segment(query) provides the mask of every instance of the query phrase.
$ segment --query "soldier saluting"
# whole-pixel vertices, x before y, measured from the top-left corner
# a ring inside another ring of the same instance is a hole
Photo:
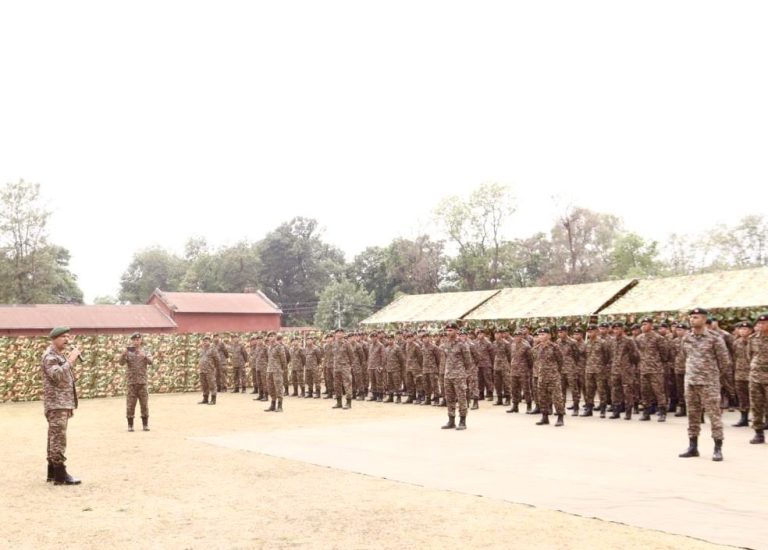
[[[130,344],[121,355],[119,361],[119,365],[126,365],[127,398],[126,405],[126,414],[128,426],[128,431],[133,432],[135,411],[137,398],[140,404],[143,431],[149,431],[148,420],[147,366],[152,364],[152,358],[150,354],[142,349],[142,335],[137,332],[131,335]]]

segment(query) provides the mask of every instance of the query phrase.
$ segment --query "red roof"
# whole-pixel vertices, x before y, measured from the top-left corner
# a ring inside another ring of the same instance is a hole
[[[0,305],[0,330],[17,329],[48,329],[58,326],[67,326],[73,329],[144,329],[175,328],[176,324],[155,306],[149,305]]]
[[[281,310],[261,292],[247,293],[208,293],[186,292],[166,292],[156,289],[150,299],[156,297],[162,301],[173,311],[179,313],[223,313],[246,314],[282,314]]]

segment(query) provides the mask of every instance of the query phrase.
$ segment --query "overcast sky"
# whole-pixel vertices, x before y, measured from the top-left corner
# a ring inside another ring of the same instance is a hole
[[[256,239],[296,214],[318,218],[327,238],[351,257],[366,247],[432,230],[429,214],[440,198],[492,181],[513,185],[519,202],[510,237],[548,229],[558,209],[551,197],[622,216],[628,228],[659,239],[672,232],[696,233],[715,223],[733,223],[745,214],[766,212],[768,192],[768,2],[582,1],[510,2],[222,1],[44,2],[8,0],[0,5],[0,183],[22,179],[40,183],[53,213],[50,239],[72,251],[72,267],[89,301],[99,294],[117,294],[120,276],[136,250],[156,244],[179,251],[189,236],[205,236],[214,246]]]

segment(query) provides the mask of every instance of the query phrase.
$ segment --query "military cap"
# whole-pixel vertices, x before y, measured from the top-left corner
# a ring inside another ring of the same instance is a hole
[[[208,335],[206,335],[201,339],[204,341],[210,341],[211,339],[212,338]]]
[[[624,323],[619,321],[615,321],[612,325],[611,324],[612,328],[624,328]]]
[[[70,332],[70,328],[68,327],[55,327],[50,331],[49,336],[52,340],[60,336],[69,332]]]
[[[670,324],[668,322],[664,321],[662,322],[661,322],[659,326],[663,328],[670,328]]]
[[[515,330],[513,334],[515,336],[520,336],[524,335],[523,331],[520,329],[516,330]]]
[[[611,324],[607,322],[603,322],[599,324],[600,329],[601,328],[610,328],[611,326]]]
[[[653,319],[649,317],[645,317],[641,320],[641,324],[644,323],[648,323],[653,324]]]
[[[506,333],[510,332],[509,327],[505,326],[499,326],[497,330],[498,333]]]
[[[681,329],[689,330],[690,328],[690,326],[686,323],[679,323],[678,326],[678,328],[683,328]]]
[[[561,332],[567,332],[569,329],[570,328],[566,325],[561,325],[558,327],[558,331]]]
[[[598,329],[598,326],[594,324],[589,324],[587,328],[588,331],[593,331]]]
[[[577,327],[573,329],[573,333],[583,334],[585,330],[580,327]]]
[[[345,332],[344,329],[340,328],[338,328],[333,332],[336,333],[343,333]]]
[[[640,329],[641,328],[640,324],[634,323],[631,327],[632,330]]]
[[[551,332],[549,328],[547,327],[540,327],[536,332],[536,334],[550,334]]]
[[[131,340],[136,339],[142,338],[142,334],[139,332],[135,332],[131,334],[130,338]]]
[[[269,337],[276,336],[276,332],[272,331],[271,331],[266,335]]]
[[[707,315],[709,314],[707,310],[703,308],[697,307],[695,308],[694,308],[689,311],[689,315],[695,315],[699,314],[703,315]]]
[[[768,312],[763,312],[757,317],[757,321],[768,321]]]
[[[751,328],[752,324],[747,321],[742,321],[737,324],[736,327],[741,328]]]
[[[459,328],[458,324],[455,322],[448,322],[445,326],[444,328],[447,330],[448,329],[453,329],[458,330]]]

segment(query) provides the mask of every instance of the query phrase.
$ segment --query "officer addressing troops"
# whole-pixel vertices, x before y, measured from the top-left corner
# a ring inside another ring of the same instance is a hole
[[[721,370],[731,369],[730,356],[724,340],[720,336],[706,328],[708,312],[702,308],[695,308],[689,312],[691,331],[683,337],[680,351],[685,359],[685,396],[688,419],[689,448],[678,456],[684,458],[699,457],[698,439],[701,429],[701,423],[703,412],[709,416],[712,434],[715,444],[712,461],[722,461],[723,428],[720,405],[721,387]]]
[[[80,355],[80,351],[76,348],[69,352],[66,357],[62,354],[69,343],[69,327],[56,327],[49,334],[51,341],[42,358],[43,398],[45,415],[48,423],[47,450],[48,470],[47,481],[53,481],[55,485],[77,485],[81,481],[69,475],[65,467],[67,439],[66,435],[68,422],[73,415],[78,403],[72,364]]]
[[[153,363],[151,355],[142,348],[142,336],[139,332],[131,334],[130,345],[124,350],[119,359],[119,365],[126,365],[126,381],[127,385],[126,414],[129,432],[134,432],[134,418],[137,399],[139,400],[143,431],[149,431],[148,421],[149,417],[147,381],[147,367]]]

